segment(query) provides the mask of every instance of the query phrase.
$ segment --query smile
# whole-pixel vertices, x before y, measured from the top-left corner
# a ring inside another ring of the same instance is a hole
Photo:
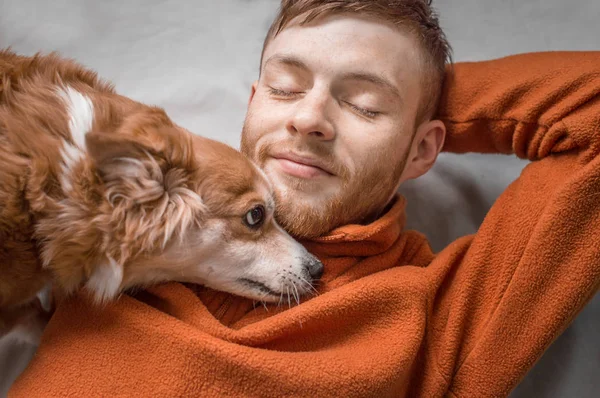
[[[285,173],[292,176],[300,178],[308,179],[327,176],[333,176],[333,174],[329,171],[316,160],[306,158],[290,153],[287,154],[275,155],[273,157],[281,170]]]

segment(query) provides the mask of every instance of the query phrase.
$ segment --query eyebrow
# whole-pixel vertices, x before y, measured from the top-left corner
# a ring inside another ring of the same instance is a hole
[[[269,63],[279,63],[295,67],[302,69],[307,70],[309,69],[307,65],[303,61],[296,57],[292,56],[279,54],[275,54],[266,60],[262,69],[266,69]]]

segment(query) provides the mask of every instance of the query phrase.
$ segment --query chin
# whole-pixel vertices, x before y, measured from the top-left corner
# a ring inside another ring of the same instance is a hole
[[[275,217],[278,223],[291,235],[299,239],[307,239],[314,238],[325,235],[331,230],[336,227],[334,215],[338,214],[332,204],[332,199],[320,195],[292,189],[276,189],[275,195],[277,204],[276,206]]]
[[[374,198],[370,201],[364,199],[364,191],[351,190],[347,191],[340,188],[316,185],[314,190],[299,189],[277,186],[275,187],[276,207],[275,215],[278,223],[289,233],[297,239],[311,239],[324,236],[336,228],[350,224],[365,224],[372,221],[383,212],[390,200],[386,200],[387,197]]]

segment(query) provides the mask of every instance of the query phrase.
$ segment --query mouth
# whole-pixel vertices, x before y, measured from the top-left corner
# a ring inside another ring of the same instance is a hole
[[[266,294],[270,296],[279,297],[280,293],[274,291],[264,284],[250,279],[244,278],[240,278],[242,279],[238,279],[238,281],[247,286],[264,294]]]
[[[271,155],[276,161],[283,172],[287,174],[295,177],[308,179],[313,178],[330,176],[334,176],[334,173],[321,161],[311,157],[303,156],[290,152],[278,154]]]

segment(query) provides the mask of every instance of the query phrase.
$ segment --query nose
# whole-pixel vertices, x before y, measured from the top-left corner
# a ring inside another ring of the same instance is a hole
[[[320,261],[315,257],[311,256],[307,261],[305,265],[308,270],[310,276],[313,280],[317,280],[321,278],[322,275],[324,270],[324,266],[321,261]]]
[[[328,105],[328,99],[326,93],[319,93],[315,92],[307,95],[298,102],[286,126],[288,131],[293,134],[298,134],[323,141],[329,141],[335,139],[335,130],[329,118],[327,109]]]

